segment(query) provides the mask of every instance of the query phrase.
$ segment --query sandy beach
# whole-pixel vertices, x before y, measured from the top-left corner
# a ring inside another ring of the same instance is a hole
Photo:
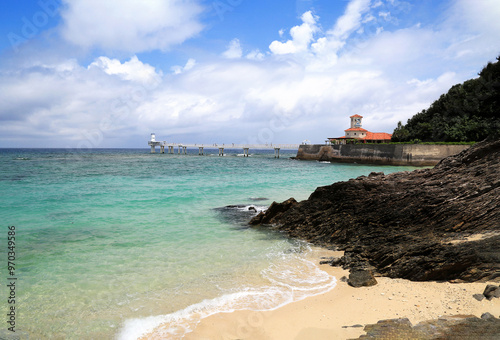
[[[356,338],[365,333],[363,327],[383,319],[408,318],[414,325],[422,321],[450,315],[474,315],[479,317],[487,311],[496,317],[500,317],[500,299],[477,301],[472,294],[482,293],[488,283],[464,283],[454,284],[446,282],[413,282],[406,280],[377,277],[378,284],[372,287],[354,288],[339,279],[349,275],[348,271],[327,265],[318,265],[321,269],[336,277],[338,281],[335,288],[326,293],[288,304],[275,310],[267,311],[254,311],[244,310],[227,313],[214,314],[202,320],[191,333],[186,335],[184,339],[298,339],[345,339]],[[334,255],[334,252],[325,251],[325,256]]]

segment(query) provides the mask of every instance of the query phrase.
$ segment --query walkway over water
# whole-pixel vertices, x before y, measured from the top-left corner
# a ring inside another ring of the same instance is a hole
[[[178,154],[187,154],[187,148],[198,148],[199,152],[199,155],[204,155],[204,149],[219,149],[219,156],[224,156],[224,149],[242,149],[244,158],[249,156],[249,149],[265,150],[266,149],[274,149],[275,158],[279,158],[279,152],[281,149],[288,150],[298,150],[300,144],[233,144],[235,143],[227,144],[193,144],[171,143],[164,141],[156,141],[153,133],[151,139],[147,144],[151,146],[151,153],[156,153],[155,147],[160,146],[160,152],[165,154],[165,147],[168,147],[168,154],[173,154],[176,146],[178,149]]]

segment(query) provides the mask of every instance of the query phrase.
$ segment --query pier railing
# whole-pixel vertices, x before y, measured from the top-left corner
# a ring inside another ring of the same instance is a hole
[[[246,148],[263,150],[261,149],[272,149],[277,148],[289,150],[296,150],[299,148],[299,144],[238,144],[231,143],[227,144],[225,143],[221,144],[217,143],[209,144],[195,144],[173,143],[169,143],[162,141],[164,142],[158,142],[158,145],[180,147],[194,148],[203,147],[208,149],[211,148],[215,149],[221,147],[229,149],[242,149]]]
[[[248,157],[249,151],[250,149],[257,150],[274,150],[274,154],[275,158],[279,158],[279,152],[281,149],[286,150],[298,150],[300,144],[236,144],[232,143],[228,144],[220,144],[216,143],[210,144],[195,144],[173,143],[169,143],[165,141],[158,141],[152,140],[147,143],[151,146],[151,153],[156,153],[155,147],[160,146],[161,153],[165,153],[165,148],[167,148],[169,154],[174,154],[176,146],[178,149],[178,154],[187,154],[187,148],[198,148],[199,152],[199,155],[204,155],[204,149],[219,149],[219,156],[224,156],[224,149],[243,149],[243,157]]]

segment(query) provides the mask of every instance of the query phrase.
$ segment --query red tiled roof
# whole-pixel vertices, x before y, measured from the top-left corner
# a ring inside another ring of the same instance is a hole
[[[346,138],[346,136],[331,138],[327,138],[331,140],[336,139],[349,139],[368,140],[390,140],[392,136],[392,134],[384,133],[373,133],[363,129],[360,129],[367,132],[367,136],[362,138],[356,138],[354,137]],[[355,129],[347,129],[350,131],[357,130]]]
[[[356,117],[363,118],[363,117],[357,114],[354,115],[349,117],[351,118]]]
[[[361,128],[350,128],[343,131],[354,131],[367,132],[368,134],[368,130]]]
[[[392,136],[392,134],[384,133],[376,133],[368,132],[366,137],[362,138],[365,140],[390,140]]]

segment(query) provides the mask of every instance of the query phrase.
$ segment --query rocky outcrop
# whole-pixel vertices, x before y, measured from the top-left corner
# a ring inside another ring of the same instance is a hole
[[[500,140],[492,142],[479,143],[457,155],[445,158],[433,168],[391,174],[375,173],[316,189],[307,200],[300,202],[291,199],[281,204],[273,203],[266,213],[256,216],[251,223],[256,224],[267,224],[276,229],[287,232],[290,236],[305,239],[313,243],[345,250],[345,255],[341,262],[344,267],[366,267],[375,269],[377,274],[419,281],[430,280],[452,280],[459,281],[500,280]]]
[[[408,319],[393,319],[380,321],[376,324],[365,326],[364,330],[366,334],[359,337],[358,339],[378,339],[383,340],[420,339],[427,339],[454,340],[461,339],[465,340],[472,339],[477,339],[490,340],[497,339],[500,332],[500,319],[496,318],[490,314],[486,313],[480,317],[458,315],[456,316],[442,317],[436,320],[425,321],[413,326]]]
[[[261,224],[267,224],[271,222],[271,219],[275,220],[279,218],[284,212],[289,210],[293,205],[297,203],[297,202],[293,197],[281,203],[273,202],[266,211],[266,213],[260,212],[258,215],[251,219],[250,224],[254,225]]]

